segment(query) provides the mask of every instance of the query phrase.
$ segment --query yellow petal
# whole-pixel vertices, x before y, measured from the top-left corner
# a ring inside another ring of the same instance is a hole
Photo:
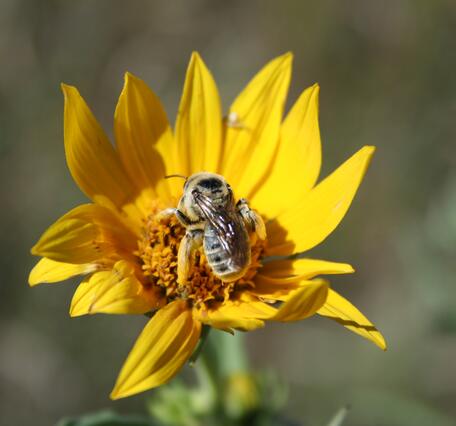
[[[221,120],[222,122],[220,99],[214,79],[197,52],[193,52],[187,71],[186,79],[177,117],[175,134],[177,143],[178,156],[182,159],[181,164],[182,170],[178,172],[186,176],[199,171],[219,172],[222,139],[221,134]]]
[[[222,330],[233,329],[244,331],[250,331],[264,326],[264,319],[271,317],[275,314],[276,309],[265,303],[260,301],[256,298],[249,297],[245,294],[243,300],[225,302],[215,309],[206,310],[202,309],[198,310],[194,309],[194,317],[199,321],[203,323]]]
[[[172,303],[161,309],[157,313],[147,324],[137,340],[121,371],[111,395],[112,399],[123,398],[147,390],[165,383],[178,373],[185,362],[191,355],[200,336],[201,324],[192,318],[192,313],[185,301],[179,300]]]
[[[282,322],[297,321],[307,318],[315,314],[322,306],[325,302],[328,294],[328,284],[321,280],[310,281],[310,282],[299,289],[293,291],[278,310],[276,314],[269,319]]]
[[[153,189],[153,195],[160,195],[165,196],[169,195],[168,181],[164,179],[166,173],[164,160],[156,148],[158,144],[171,146],[173,142],[172,132],[165,112],[159,100],[143,81],[129,73],[126,73],[124,87],[118,102],[114,118],[114,127],[116,138],[116,144],[119,151],[120,158],[131,180],[141,189],[149,187]]]
[[[70,310],[70,315],[74,317],[89,314],[103,313],[116,314],[141,314],[149,311],[157,307],[146,296],[140,283],[135,276],[133,267],[124,261],[119,261],[114,266],[112,270],[108,271],[95,272],[91,277],[83,281],[78,287],[72,299]]]
[[[376,328],[357,308],[339,294],[333,290],[329,290],[327,300],[321,309],[319,309],[318,314],[329,318],[343,325],[348,329],[372,342],[382,349],[386,351],[386,343],[384,338],[380,332]]]
[[[287,295],[294,290],[298,289],[300,286],[301,277],[292,277],[286,278],[280,277],[278,278],[265,275],[260,273],[255,276],[255,286],[250,292],[265,299],[280,300],[285,300]]]
[[[59,262],[76,263],[92,263],[102,259],[122,256],[129,257],[136,248],[136,237],[111,210],[96,204],[85,204],[77,207],[65,215],[47,229],[38,242],[32,249],[32,254],[42,256]]]
[[[222,174],[235,189],[239,197],[246,197],[251,200],[253,194],[270,171],[278,145],[281,120],[290,80],[291,72],[292,55],[287,53],[270,62],[255,76],[237,98],[230,108],[230,116],[235,115],[240,123],[233,125],[227,123]]]
[[[266,220],[265,225],[266,229],[267,241],[267,245],[265,251],[265,256],[282,256],[287,257],[290,255],[295,253],[294,248],[293,242],[287,240],[286,236],[288,231],[280,226],[277,221],[277,218],[272,220]],[[265,214],[262,212],[263,216]]]
[[[261,269],[260,273],[269,277],[280,278],[291,276],[299,276],[303,279],[309,279],[319,275],[342,274],[353,273],[354,271],[353,267],[349,264],[306,258],[301,258],[299,259],[285,259],[272,261],[265,264]]]
[[[313,187],[319,175],[321,163],[321,145],[318,118],[318,105],[319,85],[315,85],[305,90],[288,114],[281,127],[279,148],[268,177],[258,191],[250,201],[255,208],[272,217],[288,209],[293,208],[306,192]]]
[[[234,318],[228,317],[222,313],[216,312],[209,316],[203,316],[198,318],[201,322],[217,329],[231,332],[232,328],[241,331],[252,331],[256,329],[264,327],[264,321],[254,318]]]
[[[104,196],[108,198],[118,207],[123,205],[134,196],[134,191],[131,183],[127,176],[115,151],[98,123],[76,88],[62,84],[62,89],[65,97],[64,120],[64,133],[65,149],[68,166],[74,179],[82,191],[94,201],[100,196]]]
[[[283,252],[283,248],[289,248],[290,251],[301,252],[314,247],[321,242],[335,229],[346,213],[362,180],[374,151],[374,147],[365,146],[350,158],[328,177],[311,190],[295,207],[279,215],[267,228],[271,231],[268,242],[271,247],[266,254],[271,255]],[[286,242],[281,232],[282,228],[286,233]]]
[[[30,273],[29,278],[29,285],[34,286],[41,283],[53,283],[65,280],[78,275],[87,274],[95,271],[98,267],[98,265],[89,263],[83,264],[74,264],[57,262],[47,258],[42,258],[35,266]]]
[[[268,299],[285,300],[287,296],[291,291],[308,284],[308,280],[319,275],[330,274],[338,274],[353,273],[354,271],[351,265],[343,263],[332,262],[321,260],[302,258],[300,259],[287,259],[277,260],[266,263],[255,277],[255,286],[252,292],[258,296]]]

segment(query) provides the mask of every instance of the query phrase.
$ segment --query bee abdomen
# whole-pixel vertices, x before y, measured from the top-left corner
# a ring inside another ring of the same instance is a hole
[[[205,234],[204,249],[207,260],[215,275],[223,281],[233,281],[241,277],[245,271],[245,265],[237,265],[226,251],[225,251],[217,237]]]

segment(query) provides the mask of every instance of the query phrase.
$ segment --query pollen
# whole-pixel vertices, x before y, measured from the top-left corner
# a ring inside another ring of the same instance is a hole
[[[179,298],[187,300],[195,307],[210,307],[213,303],[222,302],[232,299],[242,290],[254,287],[254,277],[261,266],[261,258],[265,248],[265,242],[252,236],[251,241],[251,264],[245,275],[239,280],[228,283],[224,282],[214,275],[211,268],[208,264],[202,248],[197,251],[192,262],[187,282],[178,284],[177,279],[177,259],[180,242],[185,234],[186,230],[174,216],[158,219],[156,215],[151,215],[144,223],[142,237],[138,242],[138,249],[135,253],[139,260],[144,276],[143,285],[148,289],[159,290],[163,296],[166,296],[168,303]]]

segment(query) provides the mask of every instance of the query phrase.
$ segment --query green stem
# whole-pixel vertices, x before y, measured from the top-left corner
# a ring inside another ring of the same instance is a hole
[[[200,342],[200,346],[195,351],[190,362],[192,366],[194,366],[198,384],[198,391],[194,394],[195,398],[194,402],[200,412],[212,412],[218,403],[220,386],[218,380],[217,373],[214,368],[214,361],[217,362],[207,351],[203,351],[204,344],[209,333],[208,330],[204,336],[204,341]]]
[[[189,360],[189,364],[193,367],[195,363],[202,351],[205,345],[208,336],[211,329],[211,327],[207,325],[203,325],[200,338],[196,348],[193,353]]]

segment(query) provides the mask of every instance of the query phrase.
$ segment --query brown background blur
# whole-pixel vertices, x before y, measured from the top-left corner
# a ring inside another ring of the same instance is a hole
[[[69,319],[68,308],[76,282],[28,288],[27,275],[35,261],[28,252],[46,226],[85,199],[71,179],[64,160],[62,125],[63,102],[59,86],[61,81],[77,86],[110,136],[113,112],[127,69],[145,80],[162,99],[172,120],[175,116],[190,51],[198,49],[215,76],[226,107],[253,74],[271,58],[288,50],[295,54],[289,105],[304,88],[318,81],[321,85],[320,116],[324,160],[323,177],[365,143],[379,147],[359,194],[342,224],[311,256],[349,262],[357,268],[357,274],[330,280],[382,330],[390,346],[386,353],[328,320],[317,318],[291,325],[270,325],[246,336],[254,366],[276,369],[282,379],[290,384],[289,415],[313,425],[323,425],[340,406],[349,403],[352,408],[346,424],[358,426],[382,425],[449,426],[456,422],[456,168],[456,1],[438,0],[209,1],[51,1],[1,0],[0,5],[0,183],[1,187],[0,384],[0,425],[51,425],[64,415],[75,415],[109,407],[121,412],[143,411],[143,395],[113,403],[107,399],[117,372],[146,319],[138,317],[99,316]]]

